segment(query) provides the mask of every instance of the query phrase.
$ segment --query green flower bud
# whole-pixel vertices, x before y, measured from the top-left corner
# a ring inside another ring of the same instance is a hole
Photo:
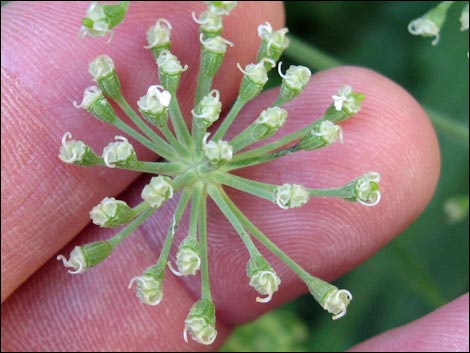
[[[200,33],[204,35],[205,38],[214,37],[219,35],[222,31],[223,27],[222,20],[222,16],[214,13],[210,11],[206,11],[201,14],[199,20],[193,11],[192,15],[193,19],[199,25],[199,29]]]
[[[227,49],[227,45],[234,47],[232,43],[219,36],[211,37],[203,39],[204,34],[200,33],[200,41],[202,45],[202,57],[201,64],[204,72],[207,76],[212,77],[216,74],[219,69],[222,62]]]
[[[164,202],[173,197],[173,188],[171,179],[169,177],[159,176],[157,177],[152,177],[150,183],[145,186],[142,191],[141,197],[150,204],[151,207],[159,208]]]
[[[449,1],[443,1],[438,5],[430,10],[425,14],[409,23],[408,28],[409,32],[414,35],[418,35],[424,37],[436,37],[432,42],[433,46],[437,44],[439,41],[440,30],[443,25],[446,18],[447,13],[448,9],[453,2]]]
[[[260,115],[255,122],[254,129],[252,133],[253,137],[257,140],[264,139],[269,137],[276,133],[281,126],[285,123],[287,116],[287,111],[281,108],[277,107],[270,107],[263,111]]]
[[[177,271],[173,268],[170,262],[167,263],[170,269],[176,276],[180,276],[195,275],[200,268],[201,262],[199,251],[199,244],[197,240],[192,238],[188,236],[181,243],[178,249],[176,257]]]
[[[219,91],[213,89],[209,94],[202,99],[196,107],[196,108],[191,111],[193,116],[194,122],[200,127],[204,127],[206,128],[210,126],[216,121],[217,121],[221,113],[222,105],[219,99]]]
[[[151,49],[153,57],[156,59],[158,58],[162,50],[170,50],[171,42],[170,38],[172,26],[166,19],[161,18],[157,20],[155,25],[150,28],[149,29],[146,34],[148,45],[143,47],[147,49]]]
[[[213,165],[219,166],[226,162],[231,160],[233,156],[233,149],[231,145],[229,145],[227,141],[223,141],[219,140],[218,142],[212,141],[206,142],[210,134],[206,133],[203,139],[203,153],[205,158]]]
[[[359,112],[361,108],[362,102],[365,98],[365,96],[363,93],[359,93],[353,92],[351,86],[344,86],[339,89],[337,94],[332,96],[333,102],[326,111],[324,115],[324,120],[329,120],[335,123],[338,123],[354,115]]]
[[[106,165],[111,168],[114,168],[116,165],[124,167],[137,160],[134,148],[128,141],[125,137],[119,136],[114,137],[119,142],[113,142],[107,145],[103,150],[102,157]]]
[[[354,93],[351,86],[342,86],[339,90],[337,95],[332,96],[334,103],[335,109],[338,111],[342,111],[350,115],[353,115],[358,113],[361,107],[361,104],[363,99],[363,95]]]
[[[70,259],[68,260],[62,255],[57,256],[57,260],[62,261],[65,267],[72,268],[74,271],[69,270],[69,273],[74,274],[82,273],[89,268],[98,264],[103,261],[109,256],[112,251],[112,246],[109,242],[105,241],[99,241],[81,246],[76,246],[72,251],[70,255]]]
[[[250,279],[250,285],[258,291],[262,295],[267,295],[266,299],[257,297],[256,300],[258,302],[265,303],[269,302],[272,298],[273,294],[277,291],[281,281],[276,273],[265,259],[260,255],[251,257],[247,265],[247,274]]]
[[[132,278],[129,284],[128,288],[131,289],[134,282],[138,283],[137,284],[136,289],[136,294],[142,304],[145,304],[154,306],[158,305],[161,301],[163,297],[163,290],[162,285],[164,273],[164,269],[157,265],[153,265],[145,270],[142,275]]]
[[[278,70],[279,74],[283,79],[279,96],[280,105],[284,104],[294,98],[302,92],[305,88],[310,80],[311,74],[310,70],[306,67],[302,66],[297,66],[291,65],[284,75],[281,69],[282,65],[281,61],[278,66]]]
[[[301,207],[308,201],[309,195],[305,188],[301,185],[294,184],[290,184],[286,183],[281,186],[277,187],[275,194],[275,203],[280,207],[284,209]]]
[[[338,319],[344,316],[347,312],[347,308],[349,304],[352,299],[352,294],[348,290],[342,289],[341,290],[334,286],[318,278],[313,277],[308,281],[306,282],[311,294],[318,303],[326,310],[330,313],[334,315],[332,318],[334,320]]]
[[[381,194],[379,188],[379,184],[381,177],[379,173],[375,172],[369,172],[358,178],[351,183],[354,187],[354,192],[356,201],[363,205],[368,206],[374,206],[379,203],[381,198]]]
[[[188,66],[186,65],[183,67],[177,57],[167,50],[162,50],[157,60],[158,69],[160,81],[163,86],[171,93],[175,93],[178,86],[181,75],[181,73],[187,70]]]
[[[341,143],[343,143],[342,130],[340,126],[335,124],[328,120],[323,120],[320,124],[316,126],[308,133],[301,139],[297,145],[299,149],[306,150],[313,150],[325,147],[335,142],[339,139]]]
[[[113,198],[106,197],[97,205],[90,211],[90,216],[94,224],[98,225],[101,227],[115,227],[127,223],[133,219],[136,213],[123,201],[117,200]]]
[[[171,99],[171,95],[169,91],[164,90],[162,86],[158,85],[153,85],[148,88],[147,94],[139,99],[137,103],[139,110],[145,118],[158,127],[163,127],[167,125],[168,117],[168,108],[170,104]]]
[[[82,19],[82,27],[80,28],[79,35],[82,38],[87,35],[94,37],[104,36],[109,33],[112,33],[112,29],[118,25],[125,17],[130,1],[124,1],[114,5],[102,5],[97,2],[92,2],[87,10],[85,18]]]
[[[121,97],[121,88],[119,80],[114,68],[114,64],[112,60],[109,56],[105,55],[101,55],[91,62],[89,66],[89,71],[93,78],[104,94],[116,100]]]
[[[276,63],[272,60],[267,58],[263,58],[259,63],[255,64],[251,64],[247,65],[243,70],[239,64],[236,65],[244,75],[240,87],[239,95],[242,100],[246,102],[256,97],[262,90],[264,86],[268,80],[268,71],[265,66],[265,63],[274,67]]]
[[[268,21],[266,23],[258,26],[258,36],[262,39],[262,43],[260,47],[258,53],[257,58],[258,62],[264,58],[268,58],[274,60],[275,62],[279,59],[283,52],[289,45],[289,41],[286,35],[288,31],[288,28],[283,28],[275,32],[274,33],[272,27]]]
[[[62,145],[60,148],[59,158],[66,163],[80,165],[84,166],[88,166],[97,164],[100,160],[99,156],[94,153],[91,148],[81,141],[71,140],[67,141],[67,138],[71,139],[72,137],[71,132],[66,132],[62,138]]]
[[[208,11],[209,11],[220,16],[224,15],[228,15],[236,6],[237,5],[237,1],[204,1],[204,2],[208,7]]]
[[[202,344],[209,345],[215,341],[217,334],[215,327],[215,307],[212,301],[201,299],[193,305],[185,321],[185,327],[183,332],[183,336],[186,343],[188,343],[188,339],[187,334],[189,333],[194,341]]]
[[[352,299],[352,294],[347,290],[343,289],[339,290],[338,288],[335,288],[328,292],[323,300],[322,307],[330,313],[334,315],[332,318],[334,320],[338,319],[346,315],[347,311],[347,307]]]
[[[83,99],[81,104],[79,104],[75,101],[72,102],[76,108],[83,108],[92,114],[98,119],[105,122],[109,123],[113,123],[116,119],[116,115],[114,110],[108,101],[103,95],[102,91],[96,86],[92,86],[85,89]]]

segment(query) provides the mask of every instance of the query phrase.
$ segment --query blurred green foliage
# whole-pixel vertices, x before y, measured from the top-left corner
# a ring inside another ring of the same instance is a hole
[[[468,156],[469,88],[469,63],[467,57],[469,32],[460,32],[459,14],[466,2],[458,2],[450,9],[438,46],[432,47],[430,38],[411,36],[407,30],[408,23],[426,12],[439,2],[352,2],[332,1],[310,2],[290,1],[285,3],[287,24],[292,34],[307,44],[313,45],[340,62],[367,67],[376,70],[403,86],[420,102],[438,113],[444,123],[453,128],[447,129],[436,123],[442,156],[442,169],[440,181],[432,201],[423,214],[395,240],[353,271],[334,283],[340,287],[350,289],[355,296],[346,318],[333,322],[329,315],[316,305],[310,295],[306,295],[236,330],[221,351],[340,351],[381,332],[414,320],[468,291],[469,279],[469,222],[468,215],[458,222],[450,220],[444,210],[445,201],[454,197],[468,200],[469,162]],[[300,64],[289,57],[281,59],[286,63]],[[453,135],[452,130],[461,132]]]

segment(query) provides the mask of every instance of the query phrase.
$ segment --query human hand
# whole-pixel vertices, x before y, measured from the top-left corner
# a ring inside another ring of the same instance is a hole
[[[100,168],[82,168],[62,164],[57,157],[60,139],[66,130],[99,150],[116,136],[116,130],[73,108],[71,101],[80,99],[84,88],[90,84],[87,63],[104,52],[114,57],[127,98],[134,103],[156,79],[156,69],[149,53],[142,49],[145,31],[159,17],[168,18],[174,26],[173,38],[175,52],[190,69],[183,77],[179,91],[185,116],[189,116],[198,59],[197,29],[190,17],[191,11],[201,12],[202,4],[158,3],[135,3],[110,46],[102,40],[76,40],[76,28],[88,4],[50,3],[8,4],[2,11],[2,350],[171,350],[214,349],[221,344],[232,328],[304,292],[306,287],[274,257],[268,258],[284,281],[271,302],[263,305],[255,302],[256,293],[248,286],[244,269],[248,257],[237,235],[212,204],[209,214],[210,257],[212,288],[217,311],[218,338],[214,346],[186,345],[182,339],[183,321],[190,307],[197,297],[199,282],[193,278],[183,281],[168,274],[165,279],[163,302],[157,307],[141,306],[126,285],[131,278],[153,262],[159,251],[174,202],[165,206],[119,247],[107,261],[83,275],[72,278],[54,259],[58,252],[68,254],[71,247],[61,250],[70,240],[75,245],[109,237],[113,232],[89,225],[88,211],[105,196],[123,193],[121,197],[135,205],[149,176]],[[328,280],[338,277],[371,255],[402,230],[422,211],[433,193],[439,170],[439,153],[433,129],[419,105],[403,90],[382,76],[364,69],[346,67],[323,72],[313,77],[310,86],[288,106],[289,118],[283,133],[305,124],[322,113],[338,87],[346,83],[367,95],[362,111],[344,126],[347,142],[321,151],[301,154],[242,171],[251,178],[276,183],[292,180],[320,187],[340,185],[367,170],[379,170],[382,175],[381,189],[384,196],[380,206],[368,209],[338,200],[315,199],[301,209],[282,212],[266,202],[233,192],[233,199],[269,237],[310,272]],[[417,322],[375,338],[356,348],[371,350],[450,350],[468,349],[468,295]],[[276,29],[282,26],[283,16],[281,4],[243,3],[225,21],[224,37],[235,41],[214,84],[219,89],[226,108],[236,95],[241,75],[234,67],[237,62],[244,64],[254,61],[259,40],[254,29],[268,19]],[[246,122],[272,101],[276,94],[271,90],[246,107],[240,119]],[[154,158],[150,153],[134,144],[140,159]],[[182,238],[186,232],[183,225],[176,236]]]

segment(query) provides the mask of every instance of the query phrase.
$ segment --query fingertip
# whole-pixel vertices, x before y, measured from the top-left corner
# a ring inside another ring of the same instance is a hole
[[[433,312],[419,319],[400,327],[391,330],[374,337],[351,348],[349,351],[356,352],[381,352],[385,351],[406,352],[424,352],[428,351],[453,352],[466,352],[469,348],[469,321],[468,317],[469,303],[469,297],[467,293]]]

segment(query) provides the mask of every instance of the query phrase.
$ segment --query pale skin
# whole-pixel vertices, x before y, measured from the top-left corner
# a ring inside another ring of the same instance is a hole
[[[184,114],[189,118],[198,62],[197,26],[191,22],[191,11],[202,12],[203,4],[159,2],[154,4],[139,2],[133,4],[125,21],[117,30],[110,46],[103,40],[78,40],[75,34],[88,3],[11,3],[2,8],[2,105],[1,134],[2,162],[1,234],[2,296],[2,351],[27,350],[213,350],[220,346],[233,328],[305,292],[307,288],[274,257],[267,257],[282,279],[281,287],[268,304],[259,304],[244,272],[248,256],[235,232],[211,202],[208,211],[211,283],[217,311],[217,341],[208,347],[191,342],[187,346],[182,339],[183,321],[199,292],[198,278],[182,279],[166,272],[163,301],[156,307],[143,306],[127,287],[128,281],[154,262],[175,204],[174,199],[143,225],[113,253],[109,260],[84,274],[71,276],[55,258],[58,253],[69,255],[73,246],[108,237],[115,233],[90,224],[89,211],[106,196],[114,196],[136,205],[148,176],[102,168],[83,168],[64,164],[57,157],[61,137],[67,130],[99,151],[120,132],[95,120],[84,111],[73,108],[72,100],[80,101],[84,88],[92,84],[87,69],[89,61],[104,53],[113,57],[127,97],[134,104],[156,80],[156,68],[148,50],[143,50],[145,31],[161,16],[173,24],[173,49],[183,64],[190,65],[178,91]],[[312,153],[304,153],[239,172],[245,176],[271,183],[297,182],[317,187],[338,186],[367,171],[374,170],[381,172],[382,202],[373,208],[331,199],[314,199],[298,210],[279,210],[275,205],[238,193],[230,193],[233,199],[268,236],[306,269],[321,278],[332,280],[349,271],[381,248],[419,215],[433,194],[439,173],[440,157],[435,132],[421,107],[406,91],[379,74],[362,68],[343,67],[316,74],[303,94],[285,107],[290,112],[284,131],[289,131],[312,120],[324,111],[339,86],[348,84],[367,95],[361,113],[343,125],[345,143]],[[356,350],[468,350],[468,293],[419,320],[376,337],[357,346]],[[255,60],[258,43],[256,25],[269,21],[276,30],[284,25],[284,15],[281,3],[241,3],[224,22],[224,37],[235,42],[213,86],[220,90],[225,109],[236,96],[241,75],[236,68],[237,61],[243,66]],[[269,91],[245,108],[235,126],[240,130],[275,99],[276,91]],[[157,158],[131,139],[141,160],[151,160]],[[187,228],[185,223],[177,234],[176,243],[183,239]]]

